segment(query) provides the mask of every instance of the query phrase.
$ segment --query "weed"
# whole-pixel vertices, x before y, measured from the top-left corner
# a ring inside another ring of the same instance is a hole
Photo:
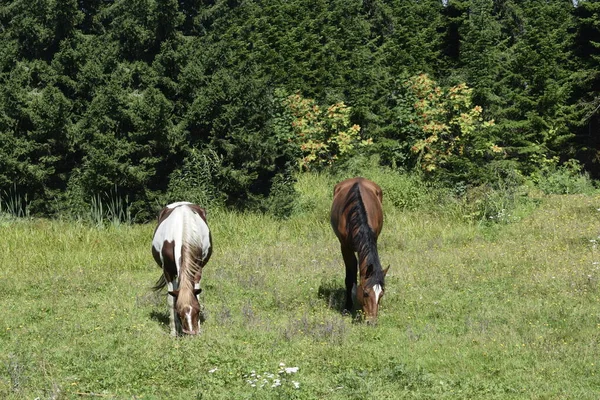
[[[310,317],[304,313],[301,317],[290,319],[287,324],[282,330],[282,336],[289,341],[298,336],[308,337],[317,342],[327,342],[340,344],[346,336],[347,328],[346,324],[341,317],[331,317],[326,319]]]
[[[25,380],[25,370],[24,366],[18,359],[14,354],[9,354],[8,359],[6,363],[6,367],[7,373],[10,379],[10,389],[12,393],[17,393],[21,390]]]
[[[596,189],[594,183],[591,179],[588,174],[583,172],[583,168],[579,162],[575,159],[571,159],[558,166],[558,159],[551,162],[536,175],[534,176],[534,180],[538,188],[547,194],[578,194],[593,193]]]
[[[3,191],[0,195],[0,214],[5,213],[13,217],[18,218],[29,218],[30,214],[29,203],[27,194],[22,195],[17,188],[16,183],[11,189],[7,191]]]
[[[129,201],[127,196],[123,199],[118,193],[118,189],[115,185],[115,189],[109,193],[106,193],[102,196],[99,194],[92,197],[90,204],[89,219],[92,224],[98,227],[104,227],[107,223],[112,226],[118,226],[123,223],[130,226],[133,222],[133,218],[130,209]]]
[[[276,389],[288,387],[295,389],[300,389],[300,382],[291,379],[298,371],[300,367],[286,367],[284,363],[280,363],[278,371],[275,373],[263,372],[262,374],[258,373],[254,370],[247,374],[244,374],[243,377],[248,385],[251,387],[259,389]]]

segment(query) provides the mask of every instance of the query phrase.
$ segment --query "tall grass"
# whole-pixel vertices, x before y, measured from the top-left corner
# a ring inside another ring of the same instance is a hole
[[[122,224],[126,224],[131,225],[133,222],[133,217],[131,213],[128,197],[122,198],[118,193],[117,187],[115,187],[114,191],[109,192],[102,195],[98,194],[91,198],[88,220],[94,225],[98,227],[103,227],[107,225],[118,226]]]
[[[443,193],[423,193],[422,205],[395,205],[391,195],[384,200],[385,222],[378,244],[382,263],[391,265],[378,326],[372,328],[341,315],[344,274],[339,245],[328,223],[332,186],[338,179],[323,175],[304,175],[298,180],[299,208],[289,219],[281,220],[264,215],[209,209],[208,222],[213,234],[214,253],[203,274],[201,302],[205,305],[207,317],[201,337],[170,338],[165,294],[149,290],[161,272],[151,257],[150,244],[154,225],[119,225],[113,229],[102,229],[80,222],[34,220],[0,225],[0,289],[4,295],[0,319],[0,397],[8,399],[132,398],[291,399],[408,398],[414,399],[597,398],[600,322],[597,305],[600,298],[599,195],[536,195],[537,203],[517,218],[491,226],[463,216],[466,206]],[[419,182],[410,177],[377,177],[387,193],[398,189],[399,196]],[[435,208],[437,196],[454,205]]]
[[[17,190],[17,186],[13,184],[13,186],[10,190],[4,191],[0,194],[0,214],[6,214],[12,217],[17,218],[27,218],[30,216],[29,203],[27,194],[23,195]]]

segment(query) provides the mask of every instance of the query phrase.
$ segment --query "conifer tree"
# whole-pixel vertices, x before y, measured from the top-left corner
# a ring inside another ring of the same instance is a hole
[[[512,156],[520,160],[525,170],[530,172],[541,165],[543,160],[564,152],[565,145],[571,137],[568,120],[572,70],[570,52],[572,41],[571,29],[572,25],[571,13],[573,4],[567,0],[555,0],[550,2],[521,3],[520,12],[514,14],[523,16],[519,24],[512,24],[517,30],[509,32],[514,41],[511,47],[505,51],[506,67],[499,82],[498,101],[500,106],[494,116],[497,120],[498,133]]]
[[[576,85],[572,101],[578,111],[577,142],[581,147],[581,157],[586,164],[587,168],[593,172],[595,177],[600,175],[600,167],[597,160],[600,149],[600,27],[598,23],[600,19],[600,1],[594,0],[579,1],[574,9],[574,15],[576,20],[574,52],[577,62],[574,73]]]

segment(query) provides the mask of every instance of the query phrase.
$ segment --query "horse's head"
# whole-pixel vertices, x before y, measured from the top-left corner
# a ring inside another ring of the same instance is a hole
[[[379,305],[383,296],[385,291],[383,278],[388,273],[389,265],[383,272],[381,280],[361,279],[359,285],[355,289],[355,297],[362,311],[363,318],[365,319],[368,324],[376,325]]]
[[[365,284],[359,284],[356,290],[356,300],[362,312],[363,317],[368,324],[375,324],[377,320],[378,309],[380,301],[384,293],[384,287],[380,284],[376,284],[372,286]]]
[[[197,296],[201,293],[201,289],[194,289],[192,296],[180,296],[180,290],[169,291],[169,294],[175,298],[175,309],[181,323],[182,332],[189,335],[195,335],[200,333],[200,305],[198,301]]]

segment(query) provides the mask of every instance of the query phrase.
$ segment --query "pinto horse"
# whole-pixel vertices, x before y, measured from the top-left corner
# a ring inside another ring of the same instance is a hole
[[[340,243],[346,271],[345,283],[346,287],[346,297],[345,310],[350,310],[354,307],[352,299],[354,294],[368,323],[376,323],[378,309],[380,300],[384,293],[384,279],[389,268],[382,269],[377,250],[377,239],[381,231],[383,223],[382,198],[382,190],[376,183],[360,177],[340,181],[334,188],[333,201],[330,218],[332,227]],[[357,266],[359,270],[360,281],[357,286]],[[358,263],[355,254],[358,253]]]
[[[201,291],[200,282],[203,268],[210,258],[212,251],[212,241],[210,231],[206,222],[206,211],[197,205],[187,202],[177,202],[168,205],[159,212],[158,225],[154,233],[152,244],[152,254],[158,265],[163,269],[163,273],[154,287],[156,291],[168,285],[168,292],[167,301],[170,312],[170,323],[171,335],[175,336],[180,332],[193,335],[200,333],[200,312],[199,295]]]

